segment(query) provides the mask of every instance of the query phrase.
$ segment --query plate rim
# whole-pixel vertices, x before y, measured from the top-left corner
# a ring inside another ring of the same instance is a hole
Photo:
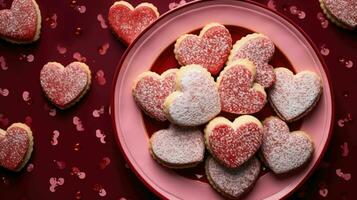
[[[194,0],[183,5],[170,10],[159,16],[159,18],[152,23],[141,32],[137,37],[127,48],[123,54],[118,64],[114,73],[113,80],[111,88],[110,112],[112,124],[112,127],[115,133],[116,144],[119,148],[123,156],[131,169],[139,179],[149,190],[162,199],[166,199],[168,198],[159,192],[145,180],[135,168],[126,154],[122,146],[120,141],[119,136],[120,131],[116,129],[115,112],[115,95],[117,80],[121,70],[121,67],[125,59],[132,48],[142,36],[152,27],[168,15],[172,13],[195,4],[203,2],[214,1],[218,0]],[[284,196],[282,197],[283,199],[289,196],[301,187],[311,176],[313,174],[323,158],[329,145],[333,132],[334,123],[335,119],[335,96],[329,70],[325,62],[325,60],[320,53],[316,45],[304,30],[291,19],[279,12],[271,9],[267,7],[267,5],[250,0],[239,0],[244,2],[249,3],[267,10],[277,15],[285,20],[298,30],[308,42],[315,52],[321,64],[326,75],[328,84],[330,88],[331,100],[331,121],[327,138],[326,143],[323,148],[320,155],[316,161],[311,169],[298,185]],[[225,0],[234,2],[235,0]]]

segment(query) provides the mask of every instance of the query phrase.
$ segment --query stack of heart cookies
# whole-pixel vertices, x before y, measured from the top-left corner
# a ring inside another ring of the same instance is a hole
[[[138,76],[133,85],[132,94],[138,106],[150,117],[163,122],[167,120],[172,124],[167,128],[156,132],[150,137],[149,150],[153,158],[162,165],[169,168],[189,168],[194,167],[205,160],[206,175],[212,187],[225,197],[236,199],[253,188],[254,184],[258,179],[263,164],[276,174],[292,173],[303,167],[312,157],[314,150],[314,145],[308,134],[302,130],[290,132],[289,128],[287,123],[300,119],[310,112],[317,103],[322,92],[322,83],[320,77],[313,72],[303,71],[296,74],[286,68],[275,68],[269,64],[275,52],[275,45],[269,37],[259,33],[252,33],[238,40],[234,45],[229,30],[223,25],[216,23],[212,23],[205,26],[198,35],[186,34],[178,38],[174,47],[174,53],[178,62],[182,67],[168,70],[160,75],[154,72],[148,71]],[[260,112],[268,102],[278,115],[261,120],[252,115]],[[220,115],[228,113],[236,118],[232,121]],[[206,148],[210,155],[204,156]]]

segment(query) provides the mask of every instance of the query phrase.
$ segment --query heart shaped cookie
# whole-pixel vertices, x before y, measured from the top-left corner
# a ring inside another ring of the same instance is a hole
[[[189,65],[181,68],[177,73],[176,82],[176,88],[178,89],[167,97],[164,103],[164,111],[166,116],[172,123],[183,126],[196,126],[204,124],[216,116],[221,111],[220,100],[216,84],[212,76],[206,69],[199,65]]]
[[[298,131],[290,132],[289,128],[285,122],[280,119],[276,117],[269,117],[263,121],[264,130],[263,143],[262,142],[261,151],[264,161],[267,165],[274,173],[279,174],[286,173],[294,170],[299,168],[309,161],[312,155],[314,150],[314,146],[311,139],[306,133],[302,131]]]
[[[303,71],[295,75],[289,69],[285,68],[275,68],[276,78],[276,82],[270,90],[268,94],[269,100],[272,106],[278,115],[285,121],[291,122],[299,119],[308,113],[315,106],[321,95],[322,91],[322,83],[320,77],[314,73],[309,71]]]
[[[262,142],[263,136],[263,127],[260,121],[256,118],[252,116],[247,115],[243,115],[235,119],[233,123],[227,119],[223,117],[217,117],[209,122],[204,131],[206,144],[208,149],[215,158],[221,163],[225,166],[229,168],[237,168],[253,156],[259,148]]]
[[[239,199],[240,197],[251,189],[252,189],[259,176],[260,170],[261,165],[258,159],[254,157],[247,161],[243,165],[236,169],[229,169],[221,165],[210,156],[206,161],[205,169],[207,178],[209,181],[210,185],[222,195],[231,199]]]
[[[189,128],[179,127],[171,124],[169,129],[165,129],[157,131],[151,136],[150,141],[150,150],[154,158],[161,164],[167,167],[172,168],[186,168],[193,167],[203,161],[205,148],[203,133],[197,128]]]
[[[246,58],[253,62],[256,66],[257,75],[256,76],[256,82],[265,87],[265,88],[269,87],[273,85],[275,81],[275,76],[274,71],[272,66],[268,64],[268,63],[273,56],[275,51],[275,46],[273,42],[266,36],[262,34],[255,33],[249,34],[239,40],[234,44],[233,48],[230,53],[227,64],[228,66],[238,59],[242,59]]]
[[[356,29],[357,27],[357,1],[353,0],[320,0],[320,5],[324,12],[331,21],[340,26],[344,28],[351,29]]]
[[[10,42],[20,44],[33,42],[39,39],[40,35],[41,23],[41,16],[39,8],[35,0],[14,0],[10,9],[0,10],[0,37]]]
[[[33,148],[33,138],[31,130],[27,125],[20,123],[15,123],[8,127],[6,131],[0,129],[0,166],[12,171],[17,171],[21,170],[30,158]]]
[[[165,113],[163,111],[163,105],[165,100],[171,93],[175,91],[176,87],[176,73],[179,69],[170,69],[165,71],[161,76],[153,72],[145,72],[138,76],[134,84],[132,91],[135,100],[140,107],[147,115],[160,121],[166,121]]]
[[[254,82],[255,78],[256,68],[253,63],[246,59],[239,59],[226,66],[217,79],[218,89],[221,101],[221,106],[223,111],[231,113],[240,114],[250,114],[258,112],[263,108],[267,101],[266,98],[266,94],[264,88],[260,85]]]
[[[207,25],[203,28],[198,36],[191,34],[186,34],[178,38],[176,42],[174,50],[175,56],[180,65],[184,65],[197,64],[202,66],[208,70],[213,76],[219,73],[227,59],[230,51],[232,47],[232,39],[230,34],[228,30],[223,25],[216,23],[212,23]]]
[[[131,44],[141,32],[159,17],[158,9],[152,4],[148,3],[142,3],[138,5],[135,9],[131,4],[125,1],[118,1],[113,4],[109,9],[108,20],[111,28],[117,37],[125,43],[127,44]]]
[[[75,104],[89,89],[91,81],[91,73],[89,67],[85,63],[77,62],[73,62],[65,67],[61,64],[56,62],[48,62],[42,69],[40,73],[40,82],[43,90],[46,95],[50,101],[60,109],[64,109],[69,107]]]

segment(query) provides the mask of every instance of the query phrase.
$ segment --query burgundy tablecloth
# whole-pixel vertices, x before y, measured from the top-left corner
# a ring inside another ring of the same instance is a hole
[[[14,122],[25,122],[31,126],[35,137],[35,148],[31,159],[23,171],[14,174],[0,168],[0,199],[29,199],[33,200],[54,199],[157,199],[130,170],[118,148],[108,111],[112,80],[117,64],[127,47],[115,39],[107,27],[106,14],[113,0],[98,0],[94,1],[74,0],[38,0],[42,15],[42,31],[40,41],[30,45],[15,45],[0,41],[0,128],[4,129]],[[357,163],[353,158],[357,144],[356,125],[353,118],[357,115],[357,107],[352,104],[357,101],[356,93],[357,79],[357,33],[344,30],[327,21],[322,14],[317,0],[259,0],[259,2],[267,5],[271,9],[275,9],[295,22],[311,37],[324,57],[331,75],[336,105],[336,117],[332,140],[321,164],[312,176],[290,199],[354,199],[353,190],[357,183],[354,176],[357,172]],[[91,90],[82,101],[72,108],[65,111],[60,111],[52,107],[42,94],[39,82],[39,72],[43,65],[49,61],[58,61],[65,64],[78,59],[84,61],[89,65],[92,71],[93,79]],[[160,13],[168,12],[172,0],[151,0],[159,9]],[[0,9],[10,7],[11,0],[0,0]],[[135,6],[139,1],[131,1]],[[106,19],[106,25],[100,18]]]

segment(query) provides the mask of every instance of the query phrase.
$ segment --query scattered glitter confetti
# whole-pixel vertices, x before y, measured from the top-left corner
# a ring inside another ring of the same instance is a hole
[[[346,90],[342,92],[344,93],[343,94],[344,98],[346,98],[346,100],[349,96],[349,92]]]
[[[5,97],[9,95],[9,90],[5,88],[0,88],[0,94]]]
[[[31,127],[32,122],[32,118],[30,116],[26,116],[25,119],[25,124],[30,127]]]
[[[106,135],[103,133],[104,132],[99,129],[97,129],[96,132],[96,137],[99,138],[101,143],[104,144],[106,143],[105,139]]]
[[[4,115],[0,113],[0,121],[4,127],[7,127],[9,123],[9,119],[4,116]]]
[[[326,197],[328,194],[328,189],[324,188],[322,188],[319,190],[319,194],[323,197]]]
[[[74,175],[78,177],[80,179],[85,179],[86,175],[85,172],[79,171],[81,170],[77,167],[72,167],[72,172],[71,170],[70,175],[74,176],[72,175]]]
[[[53,160],[56,165],[56,168],[60,170],[61,170],[65,169],[66,165],[67,164],[63,161],[61,161]]]
[[[297,15],[299,19],[304,19],[306,17],[306,13],[304,11],[300,10],[299,10],[297,6],[293,5],[294,6],[290,6],[289,9],[290,13],[294,15]]]
[[[52,140],[51,141],[51,145],[54,146],[58,145],[58,139],[60,135],[60,132],[58,130],[54,130],[53,133]]]
[[[58,14],[54,13],[49,16],[45,18],[45,21],[49,24],[50,28],[54,29],[56,28],[58,23],[57,22],[57,15]]]
[[[27,91],[23,91],[22,96],[23,100],[29,105],[33,104],[32,103],[32,100],[29,92]]]
[[[6,64],[6,61],[4,57],[2,56],[0,56],[0,68],[3,70],[7,70],[8,68]]]
[[[56,116],[56,109],[55,108],[48,105],[49,104],[44,104],[44,107],[47,112],[48,110],[49,115],[53,117]]]
[[[130,169],[129,165],[126,163],[125,162],[125,166],[124,164],[125,168]]]
[[[97,17],[97,19],[100,23],[101,28],[103,29],[107,29],[108,27],[104,18],[101,14],[98,14]]]
[[[351,113],[348,113],[346,117],[344,118],[339,119],[337,122],[338,126],[340,127],[344,127],[345,123],[348,122],[352,121],[352,117]]]
[[[75,199],[78,200],[82,199],[82,195],[81,191],[76,191],[76,193],[74,195]]]
[[[342,151],[341,155],[343,156],[341,157],[347,157],[349,153],[349,149],[348,144],[347,142],[344,142],[340,147]]]
[[[187,3],[186,2],[185,0],[180,0],[178,3],[174,2],[169,3],[168,8],[169,6],[170,11],[171,10],[178,7],[183,5]]]
[[[336,173],[338,177],[343,178],[345,181],[349,181],[351,178],[351,174],[349,173],[343,173],[341,169],[336,169]]]
[[[98,109],[95,109],[92,113],[93,117],[97,118],[101,116],[100,115],[104,114],[104,106],[102,106]]]
[[[28,62],[30,62],[30,63],[34,61],[35,58],[33,54],[30,54],[26,56]]]
[[[73,123],[76,127],[76,130],[79,131],[84,131],[85,130],[81,121],[79,117],[75,116],[74,118],[73,116]]]
[[[67,52],[67,48],[61,45],[57,45],[57,49],[58,53],[63,54],[65,54]]]
[[[50,185],[49,189],[51,192],[55,192],[57,187],[63,185],[64,183],[64,178],[57,178],[51,177],[49,180]]]
[[[99,168],[103,170],[104,169],[109,165],[111,161],[110,158],[106,157],[103,157],[99,163]]]
[[[86,6],[82,5],[81,6],[77,6],[75,7],[78,12],[82,14],[86,12]]]
[[[267,7],[275,11],[277,11],[276,4],[274,1],[275,0],[269,0],[267,3]]]
[[[105,55],[106,54],[108,49],[109,49],[110,45],[107,41],[106,43],[105,43],[101,46],[98,48],[98,53],[101,55]]]
[[[345,64],[343,65],[347,68],[352,68],[354,64],[353,61],[350,60],[346,58],[342,57],[340,57],[339,60],[340,63]]]
[[[106,191],[103,187],[102,190],[101,188],[98,194],[100,194],[98,195],[102,197],[106,196]]]
[[[200,179],[204,176],[202,174],[195,174],[196,178]]]
[[[79,52],[76,52],[73,54],[73,58],[80,62],[86,62],[86,57],[82,56]]]
[[[124,197],[122,197],[117,200],[128,200]]]
[[[76,6],[77,2],[76,0],[71,0],[70,3],[70,7],[72,7],[72,8]]]
[[[81,35],[82,33],[82,28],[78,27],[75,29],[75,35]]]
[[[99,70],[96,72],[96,76],[95,77],[99,85],[105,85],[106,83],[105,75],[103,70]]]
[[[320,47],[320,53],[325,56],[329,55],[330,51],[326,46],[326,44],[322,44]]]
[[[74,146],[74,150],[77,151],[81,150],[80,149],[80,143],[76,143]]]
[[[30,163],[29,163],[26,169],[27,172],[32,172],[34,169],[34,164]]]
[[[1,179],[2,179],[2,183],[5,185],[9,185],[10,184],[10,180],[3,176]]]
[[[98,195],[102,197],[106,196],[106,191],[101,185],[97,184],[96,183],[93,187],[93,190],[96,192],[98,192]]]
[[[329,24],[329,22],[325,17],[325,16],[322,12],[318,12],[317,15],[317,19],[320,21],[322,29],[323,28],[327,28]]]

